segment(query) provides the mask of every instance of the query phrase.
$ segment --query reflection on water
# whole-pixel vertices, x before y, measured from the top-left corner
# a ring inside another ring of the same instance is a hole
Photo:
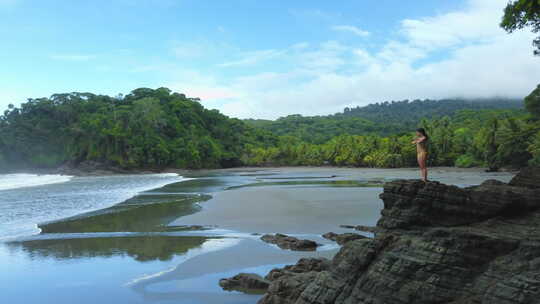
[[[6,243],[9,248],[19,247],[33,259],[42,258],[53,258],[58,260],[67,259],[80,259],[98,257],[127,256],[132,257],[135,261],[143,262],[156,260],[165,261],[171,260],[174,255],[180,255],[185,254],[188,250],[199,247],[208,239],[204,237],[186,237],[164,236],[137,236],[133,237],[106,237],[62,239],[48,239]]]
[[[150,232],[171,230],[165,226],[178,217],[196,212],[201,207],[196,204],[212,198],[207,193],[218,191],[231,186],[239,185],[247,181],[246,177],[232,175],[220,177],[192,179],[177,183],[173,183],[153,190],[144,192],[124,202],[108,208],[79,215],[58,221],[38,225],[43,233],[57,233],[108,232]]]
[[[210,193],[220,191],[228,187],[241,185],[254,180],[253,178],[246,177],[238,175],[225,175],[218,177],[202,177],[185,181],[180,183],[173,183],[160,188],[149,191],[148,193]]]
[[[131,283],[167,273],[189,258],[234,244],[218,238],[160,236],[119,237],[35,240],[11,242],[0,248],[0,287],[0,303],[20,304],[33,303],[66,303],[93,304],[97,302],[108,303],[211,303],[200,299],[211,300],[215,303],[255,303],[256,299],[239,294],[230,295],[214,288],[203,292],[190,290],[188,285],[179,289],[186,292],[143,294],[129,287]],[[215,282],[205,282],[209,287]]]
[[[283,267],[285,264],[272,264],[262,266],[238,269],[222,272],[216,272],[199,276],[175,280],[170,280],[151,285],[144,289],[133,289],[146,300],[154,302],[161,302],[167,300],[182,299],[182,303],[230,303],[238,304],[247,303],[251,304],[255,303],[261,298],[261,294],[243,293],[236,291],[224,291],[216,282],[223,278],[231,277],[240,272],[251,273],[255,273],[264,276],[272,269],[278,267]]]
[[[177,183],[142,193],[115,206],[40,225],[41,234],[0,244],[0,269],[5,270],[0,273],[0,285],[4,291],[0,294],[0,303],[93,303],[97,302],[112,303],[145,303],[149,302],[198,303],[205,298],[221,304],[224,295],[223,291],[216,289],[204,293],[188,291],[161,298],[147,297],[127,287],[129,283],[164,273],[191,257],[235,244],[235,238],[223,239],[219,237],[179,235],[178,230],[187,230],[189,227],[167,227],[169,223],[179,217],[196,212],[200,207],[198,203],[208,200],[211,192],[244,182],[245,178],[232,177],[204,178]],[[226,298],[228,303],[255,303],[254,299],[239,293]]]
[[[176,194],[172,195],[158,194],[147,194],[145,193],[127,201],[109,208],[89,213],[55,222],[39,225],[43,233],[82,232],[142,232],[161,231],[168,223],[177,218],[194,212],[199,208],[195,203],[207,200],[211,197],[207,195]]]

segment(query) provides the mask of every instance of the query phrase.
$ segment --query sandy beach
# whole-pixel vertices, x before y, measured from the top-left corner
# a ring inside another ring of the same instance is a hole
[[[355,224],[374,225],[383,204],[376,198],[380,192],[380,188],[365,187],[345,188],[298,186],[262,186],[238,189],[216,193],[213,198],[202,204],[202,210],[197,213],[183,217],[171,223],[171,225],[214,225],[222,229],[248,233],[322,234],[329,231],[340,232],[340,224]]]
[[[189,172],[182,181],[143,192],[132,198],[114,206],[42,225],[42,234],[25,236],[0,245],[0,264],[10,275],[0,275],[0,284],[10,291],[0,295],[0,301],[8,303],[28,303],[38,301],[41,293],[52,294],[51,299],[58,303],[72,303],[75,297],[79,303],[92,303],[96,301],[140,303],[256,303],[260,295],[223,291],[216,283],[222,278],[232,276],[240,272],[250,272],[264,275],[273,268],[295,263],[301,257],[331,257],[341,248],[332,241],[322,238],[322,234],[328,232],[352,232],[339,225],[374,225],[379,217],[383,202],[378,198],[384,181],[407,178],[417,178],[418,172],[413,169],[390,169],[302,168],[243,168]],[[433,168],[431,179],[464,187],[489,179],[508,181],[513,173],[486,173],[478,169]],[[278,232],[304,239],[309,239],[321,244],[316,251],[298,251],[284,250],[260,240],[261,234]],[[96,291],[107,296],[91,297]],[[75,178],[70,183],[81,184],[82,180]],[[80,177],[91,180],[96,177]]]

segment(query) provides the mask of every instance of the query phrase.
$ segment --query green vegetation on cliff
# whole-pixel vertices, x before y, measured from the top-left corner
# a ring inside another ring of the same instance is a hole
[[[307,117],[299,115],[290,115],[273,121],[248,119],[244,121],[253,126],[262,128],[280,136],[285,135],[293,136],[310,143],[321,144],[339,135],[375,135],[386,136],[411,130],[416,128],[422,119],[431,119],[454,115],[458,112],[465,109],[475,110],[494,109],[523,109],[523,100],[515,99],[492,98],[490,99],[468,99],[418,100],[411,101],[407,100],[386,102],[370,104],[363,107],[345,108],[343,112],[332,115]]]
[[[49,98],[30,99],[19,108],[11,107],[0,118],[0,161],[4,160],[4,165],[15,164],[27,166],[52,167],[68,161],[75,163],[91,160],[127,168],[158,167],[201,168],[239,165],[239,158],[246,144],[251,143],[272,142],[274,137],[263,130],[252,128],[237,119],[231,119],[214,110],[205,109],[199,102],[164,88],[154,89],[140,88],[123,97],[116,98],[88,93],[55,94]]]
[[[327,165],[366,167],[399,167],[416,165],[416,153],[411,141],[415,127],[423,126],[430,135],[430,165],[487,166],[494,169],[503,166],[523,166],[529,164],[540,164],[540,129],[534,118],[519,108],[522,102],[500,99],[469,101],[461,100],[397,102],[383,103],[349,109],[335,115],[311,117],[293,115],[273,121],[231,119],[215,110],[207,110],[196,100],[164,88],[154,89],[139,88],[125,96],[113,97],[88,93],[55,94],[49,98],[30,99],[19,108],[11,107],[0,118],[0,164],[2,168],[15,167],[54,167],[66,163],[76,165],[87,160],[124,168],[210,168],[246,165],[260,166],[271,165]]]
[[[457,165],[461,167],[486,166],[495,169],[504,166],[522,167],[528,164],[538,164],[540,160],[540,126],[525,113],[518,110],[461,110],[451,117],[447,116],[439,118],[421,120],[417,125],[424,127],[430,135],[429,160],[430,165],[447,166]],[[399,167],[416,165],[416,153],[415,146],[411,144],[414,128],[404,128],[402,132],[388,136],[346,134],[337,136],[322,144],[315,144],[297,139],[291,136],[282,136],[277,146],[273,147],[252,149],[244,160],[249,165],[319,165],[328,164],[342,166],[371,167]]]

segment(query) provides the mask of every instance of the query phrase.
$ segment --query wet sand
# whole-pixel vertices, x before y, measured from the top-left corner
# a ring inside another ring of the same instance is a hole
[[[261,172],[244,173],[256,178],[254,182],[211,194],[212,198],[201,204],[201,211],[175,220],[169,225],[213,225],[223,229],[251,233],[269,233],[320,234],[331,231],[338,232],[344,230],[339,228],[340,224],[356,225],[375,225],[382,207],[382,201],[378,198],[384,182],[395,179],[406,179],[417,178],[418,170],[413,168],[407,169],[320,168],[291,167],[293,168],[268,168]],[[512,177],[512,173],[487,173],[480,169],[432,168],[430,179],[461,186],[477,185],[488,179],[496,179],[507,182]],[[222,170],[222,172],[239,172],[235,170]],[[261,170],[254,168],[250,170]]]
[[[213,198],[202,204],[202,211],[183,217],[171,223],[171,225],[214,225],[222,229],[248,233],[274,233],[299,234],[321,234],[331,231],[338,232],[344,230],[338,227],[342,224],[352,224],[375,225],[383,203],[377,198],[382,189],[378,187],[358,187],[346,188],[326,186],[263,186],[259,187],[250,187],[226,191],[214,194]]]

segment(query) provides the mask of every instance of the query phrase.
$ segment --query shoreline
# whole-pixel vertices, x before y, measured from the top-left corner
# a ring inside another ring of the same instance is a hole
[[[390,180],[370,180],[358,183],[341,183],[351,181],[347,178],[358,178],[358,175],[366,174],[366,178],[373,174],[378,175],[387,172],[399,172],[416,174],[417,168],[365,168],[321,166],[301,166],[287,167],[240,167],[221,169],[204,169],[192,170],[166,169],[158,173],[154,172],[142,171],[137,174],[131,172],[127,174],[121,173],[101,175],[88,175],[89,177],[155,174],[174,173],[182,176],[188,180],[172,182],[159,187],[146,190],[138,193],[129,198],[107,207],[86,211],[69,216],[49,221],[35,223],[42,233],[47,233],[47,229],[43,230],[42,227],[60,226],[64,223],[71,222],[78,222],[89,218],[102,217],[112,213],[118,215],[123,213],[122,206],[139,197],[148,195],[177,183],[189,183],[190,178],[200,178],[207,179],[224,174],[236,175],[248,178],[242,182],[221,187],[210,186],[211,191],[204,191],[200,192],[193,189],[173,193],[168,199],[182,198],[190,201],[189,206],[190,212],[180,215],[170,222],[176,222],[185,217],[197,213],[203,209],[199,204],[208,201],[215,199],[211,192],[226,192],[239,189],[263,186],[283,186],[290,185],[302,186],[317,185],[322,187],[331,186],[356,187],[381,187],[383,183]],[[498,175],[506,175],[511,172],[487,172],[481,168],[432,167],[432,174],[447,172]],[[293,174],[305,172],[320,173],[314,177],[279,177],[282,172]],[[344,174],[325,176],[320,176],[326,173],[337,171]],[[203,224],[211,227],[216,225],[210,221]],[[192,223],[188,225],[201,226],[200,223]],[[405,176],[395,178],[411,178],[406,174]],[[162,203],[152,203],[152,205],[159,205]]]
[[[98,176],[111,176],[157,174],[166,173],[175,173],[182,176],[192,174],[199,174],[207,172],[217,172],[221,171],[225,172],[246,171],[285,170],[307,169],[350,170],[420,170],[416,167],[385,168],[373,167],[328,166],[262,166],[258,167],[252,166],[243,166],[227,168],[211,168],[191,169],[169,168],[157,168],[153,169],[149,168],[121,169],[112,167],[109,169],[98,169],[87,171],[76,168],[63,169],[57,168],[33,168],[9,170],[4,172],[0,172],[0,174],[29,174],[44,175],[48,174],[55,175],[64,175],[77,177]],[[434,166],[427,169],[430,170],[450,170],[458,172],[475,172],[498,173],[515,173],[519,172],[520,168],[501,168],[497,171],[493,172],[489,171],[487,167],[476,167],[464,168],[452,166]]]

